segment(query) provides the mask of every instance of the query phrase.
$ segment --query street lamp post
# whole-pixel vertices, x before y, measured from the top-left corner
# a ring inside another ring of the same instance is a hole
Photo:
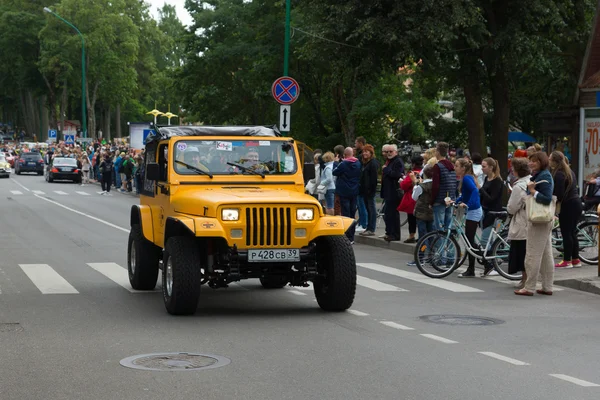
[[[49,13],[53,15],[65,23],[76,31],[81,38],[82,46],[81,65],[82,63],[82,88],[81,93],[82,121],[82,129],[83,137],[87,139],[87,113],[85,93],[86,93],[85,87],[86,79],[85,54],[85,44],[84,37],[77,27],[54,12],[48,7],[44,7],[44,12]]]

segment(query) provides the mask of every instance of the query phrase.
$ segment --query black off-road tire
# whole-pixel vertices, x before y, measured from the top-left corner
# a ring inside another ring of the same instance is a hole
[[[138,290],[153,290],[156,286],[158,275],[161,253],[160,249],[148,240],[144,238],[140,224],[136,224],[131,227],[128,242],[128,253],[127,258],[129,280],[133,289]],[[133,248],[133,260],[132,257],[132,246]]]
[[[318,270],[320,274],[324,274],[324,277],[315,279],[314,284],[314,288],[315,296],[320,307],[326,311],[343,311],[351,307],[355,298],[357,274],[355,254],[352,246],[349,240],[344,236],[328,236],[317,239],[317,256]]]
[[[288,284],[289,280],[287,276],[265,276],[267,277],[262,277],[259,279],[262,286],[266,289],[280,289],[284,287]]]
[[[191,315],[195,313],[197,309],[201,286],[201,280],[202,276],[201,269],[201,253],[195,238],[191,237],[176,236],[168,239],[166,244],[162,272],[162,291],[165,306],[169,314],[176,315]],[[172,287],[172,291],[169,296],[167,285],[167,276],[170,261],[173,276]]]

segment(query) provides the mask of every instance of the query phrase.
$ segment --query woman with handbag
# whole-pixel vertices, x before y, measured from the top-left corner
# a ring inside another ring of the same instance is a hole
[[[416,243],[415,237],[417,230],[417,221],[414,213],[416,202],[412,199],[412,195],[414,184],[409,174],[407,176],[399,180],[399,186],[403,193],[401,201],[397,209],[400,212],[406,213],[409,227],[409,237],[403,243]],[[411,171],[420,176],[420,173],[423,168],[423,156],[417,155],[412,157],[411,162],[412,166]]]
[[[557,198],[557,210],[563,242],[563,248],[564,256],[562,262],[555,264],[555,268],[567,268],[580,267],[581,263],[579,259],[579,244],[577,236],[577,223],[582,212],[582,205],[579,194],[576,176],[569,166],[566,157],[559,151],[553,151],[550,156],[550,167],[554,180],[554,194]]]
[[[525,263],[525,269],[527,277],[524,287],[515,291],[515,295],[533,296],[539,275],[541,275],[542,286],[541,290],[537,290],[537,294],[552,295],[554,270],[554,263],[551,244],[551,233],[553,222],[555,205],[556,201],[553,197],[554,183],[551,173],[548,169],[549,159],[546,153],[539,151],[532,154],[529,158],[529,166],[532,176],[530,181],[527,185],[529,195],[526,201],[526,207],[528,216]]]

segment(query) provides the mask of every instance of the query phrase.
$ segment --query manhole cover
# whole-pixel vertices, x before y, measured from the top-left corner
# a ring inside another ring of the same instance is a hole
[[[20,323],[0,323],[0,333],[15,332],[21,332],[24,330]]]
[[[152,354],[139,355],[126,358],[120,361],[121,366],[135,369],[155,371],[184,371],[210,369],[224,366],[230,363],[230,359],[220,356],[203,354],[187,353],[156,353]]]
[[[457,315],[426,315],[418,318],[425,321],[439,324],[452,325],[467,325],[471,326],[476,325],[492,325],[501,324],[506,321],[492,318],[475,316]]]

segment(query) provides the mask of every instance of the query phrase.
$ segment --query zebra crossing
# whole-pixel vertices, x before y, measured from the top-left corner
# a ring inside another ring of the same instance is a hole
[[[478,287],[461,284],[450,280],[432,279],[426,277],[417,272],[412,272],[376,263],[358,263],[357,285],[359,293],[364,290],[389,295],[401,296],[410,295],[410,291],[418,291],[428,287],[466,295],[485,292],[479,282],[473,281]],[[13,276],[12,280],[5,278],[7,270],[6,265],[0,275],[0,296],[4,284],[9,283],[13,286],[19,283],[22,287],[17,289],[17,293],[34,291],[43,295],[76,295],[90,288],[89,284],[84,288],[76,288],[77,284],[69,281],[69,277],[60,273],[65,268],[56,268],[48,264],[19,264],[12,273],[22,276]],[[135,290],[131,288],[126,267],[113,262],[97,262],[78,265],[73,269],[78,276],[76,280],[81,285],[81,274],[95,274],[87,277],[103,288],[113,286],[134,294],[148,292]],[[253,290],[259,286],[252,279],[230,284],[230,290],[244,291]],[[301,296],[313,291],[312,282],[306,287],[285,287],[289,293]],[[498,286],[495,282],[506,284],[514,284],[514,282],[495,277],[486,279],[483,287]],[[408,289],[400,287],[404,281],[412,286]],[[554,288],[558,291],[563,289]]]
[[[46,191],[38,190],[31,190],[30,192],[35,195],[49,195],[68,196],[72,195],[79,196],[91,196],[91,194],[87,192],[83,191],[79,191],[67,192],[60,190],[50,190]],[[11,195],[16,196],[22,196],[30,193],[25,193],[21,190],[10,190]]]

